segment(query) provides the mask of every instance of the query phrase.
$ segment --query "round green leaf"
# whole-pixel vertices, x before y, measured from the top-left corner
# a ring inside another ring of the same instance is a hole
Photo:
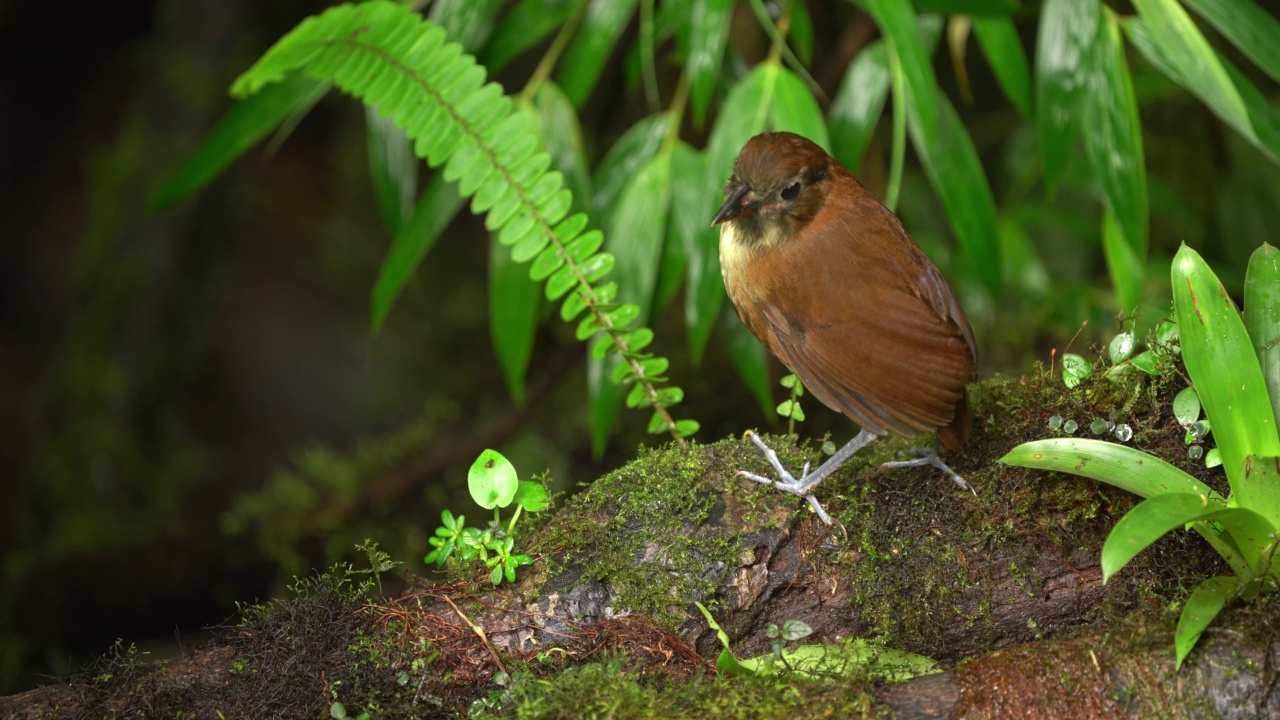
[[[471,467],[468,478],[469,490],[476,503],[485,508],[506,507],[511,503],[518,489],[518,479],[514,467],[502,454],[490,449],[485,449]]]

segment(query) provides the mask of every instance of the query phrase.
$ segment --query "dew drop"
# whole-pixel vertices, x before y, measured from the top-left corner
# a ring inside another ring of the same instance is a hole
[[[1072,420],[1067,420],[1063,425],[1062,430],[1068,434],[1074,434],[1078,429],[1078,425],[1076,421]]]
[[[1116,438],[1122,442],[1126,442],[1133,438],[1133,430],[1129,424],[1120,424],[1116,426],[1114,431]]]
[[[1053,430],[1057,430],[1061,428],[1063,423],[1063,418],[1059,415],[1054,415],[1049,418],[1048,423],[1048,427]]]
[[[1190,459],[1197,460],[1204,456],[1204,448],[1200,445],[1192,445],[1188,447],[1188,456]]]

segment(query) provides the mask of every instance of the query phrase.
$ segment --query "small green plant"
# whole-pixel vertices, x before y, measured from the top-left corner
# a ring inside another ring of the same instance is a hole
[[[424,562],[442,567],[452,557],[465,561],[479,560],[491,569],[490,582],[498,586],[504,578],[510,583],[516,580],[516,568],[533,562],[528,555],[514,553],[514,529],[522,512],[539,512],[550,505],[545,485],[537,482],[519,480],[513,465],[501,453],[488,449],[482,452],[470,469],[468,483],[472,498],[483,508],[493,510],[493,518],[486,528],[467,527],[463,514],[456,517],[447,509],[442,512],[442,524],[428,542],[435,548],[424,557]],[[508,524],[503,528],[499,512],[514,503],[516,508]]]
[[[777,414],[788,419],[788,435],[795,435],[795,423],[805,421],[805,415],[798,400],[804,395],[804,386],[795,374],[789,374],[782,377],[779,382],[785,388],[790,389],[790,397],[778,405],[776,409]]]
[[[1280,439],[1276,419],[1280,414],[1280,356],[1274,352],[1280,325],[1280,252],[1265,243],[1251,258],[1245,283],[1246,318],[1242,318],[1214,273],[1195,251],[1184,245],[1175,258],[1171,271],[1177,332],[1162,327],[1152,360],[1153,370],[1163,351],[1175,351],[1178,343],[1194,389],[1175,398],[1174,414],[1187,430],[1187,441],[1194,449],[1212,428],[1217,445],[1212,462],[1222,464],[1230,487],[1229,497],[1223,496],[1176,467],[1137,449],[1098,440],[1059,438],[1029,442],[1015,448],[1002,459],[1005,464],[1079,474],[1128,490],[1146,498],[1116,523],[1100,554],[1104,582],[1163,534],[1184,526],[1199,532],[1226,561],[1234,574],[1206,579],[1193,591],[1182,611],[1175,634],[1175,651],[1179,668],[1205,628],[1233,597],[1249,599],[1276,588],[1280,569],[1273,561],[1280,521]],[[1208,419],[1198,420],[1202,406]],[[1130,364],[1152,373],[1136,362]]]

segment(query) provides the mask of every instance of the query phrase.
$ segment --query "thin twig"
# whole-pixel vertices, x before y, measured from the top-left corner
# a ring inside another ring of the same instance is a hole
[[[482,641],[491,654],[498,667],[504,674],[508,674],[506,669],[496,651],[488,639],[483,629],[471,621],[469,617],[465,615],[447,595],[440,595],[453,609],[457,614],[471,629]]]

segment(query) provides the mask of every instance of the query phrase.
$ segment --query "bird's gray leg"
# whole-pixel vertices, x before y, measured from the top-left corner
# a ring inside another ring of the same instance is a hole
[[[863,430],[814,471],[810,472],[807,463],[801,478],[797,480],[781,465],[775,451],[764,443],[754,432],[748,431],[747,435],[751,440],[764,454],[782,480],[777,480],[745,471],[738,471],[739,475],[758,482],[771,485],[777,489],[803,497],[813,508],[820,519],[827,525],[832,524],[832,520],[812,493],[812,489],[818,485],[822,480],[835,472],[857,452],[879,436]]]
[[[963,478],[942,461],[938,454],[938,445],[936,441],[931,450],[915,449],[910,452],[918,457],[910,460],[894,461],[882,463],[879,469],[894,468],[932,466],[943,472],[957,485],[962,489],[968,490],[976,496],[976,490]]]

